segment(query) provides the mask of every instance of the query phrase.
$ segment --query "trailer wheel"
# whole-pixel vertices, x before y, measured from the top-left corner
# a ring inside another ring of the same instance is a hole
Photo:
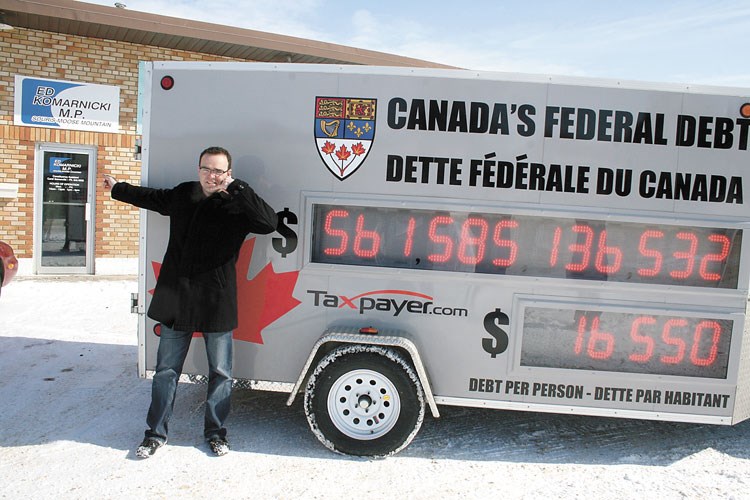
[[[409,444],[420,428],[425,415],[425,401],[422,386],[411,365],[397,351],[379,346],[349,345],[335,349],[321,360],[308,381],[304,400],[305,412],[312,431],[324,445],[332,451],[359,456],[385,456],[398,452]]]

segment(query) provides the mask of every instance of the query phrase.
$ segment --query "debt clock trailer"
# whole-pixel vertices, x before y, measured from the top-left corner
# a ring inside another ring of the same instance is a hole
[[[280,222],[275,234],[248,237],[238,256],[239,327],[234,331],[237,384],[289,392],[288,404],[300,397],[314,434],[331,450],[358,455],[386,455],[404,448],[416,434],[427,412],[438,418],[440,404],[731,425],[748,418],[750,353],[745,331],[749,271],[748,238],[750,211],[744,197],[750,162],[750,94],[749,90],[442,70],[283,64],[154,62],[142,64],[142,185],[165,188],[196,177],[199,151],[212,144],[226,147],[233,155],[233,176],[244,179],[277,210]],[[139,294],[139,372],[146,378],[154,370],[160,326],[145,316],[167,242],[169,222],[159,214],[142,212]],[[199,381],[207,372],[198,331],[185,367],[185,377]]]

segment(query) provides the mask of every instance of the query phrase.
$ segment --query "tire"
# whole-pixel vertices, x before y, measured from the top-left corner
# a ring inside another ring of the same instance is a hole
[[[309,425],[316,436],[330,450],[348,455],[382,457],[396,453],[406,447],[417,433],[423,421],[425,412],[425,399],[421,384],[411,365],[396,351],[385,347],[362,345],[347,345],[335,349],[320,361],[310,378],[305,391],[304,406]]]

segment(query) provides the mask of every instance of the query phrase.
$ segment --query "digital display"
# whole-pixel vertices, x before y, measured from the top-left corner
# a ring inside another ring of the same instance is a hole
[[[312,262],[367,266],[592,280],[737,289],[742,230],[738,229],[539,216],[459,212],[455,211],[317,204],[313,208]]]
[[[628,313],[605,311],[534,307],[526,307],[523,320],[521,356],[520,365],[525,366],[682,376],[726,379],[733,320],[705,317]]]

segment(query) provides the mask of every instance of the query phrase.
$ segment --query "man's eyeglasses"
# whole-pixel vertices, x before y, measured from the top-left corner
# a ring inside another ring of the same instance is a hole
[[[210,175],[219,176],[226,174],[229,170],[224,170],[214,169],[202,166],[200,166],[199,169],[200,172],[206,175]]]

